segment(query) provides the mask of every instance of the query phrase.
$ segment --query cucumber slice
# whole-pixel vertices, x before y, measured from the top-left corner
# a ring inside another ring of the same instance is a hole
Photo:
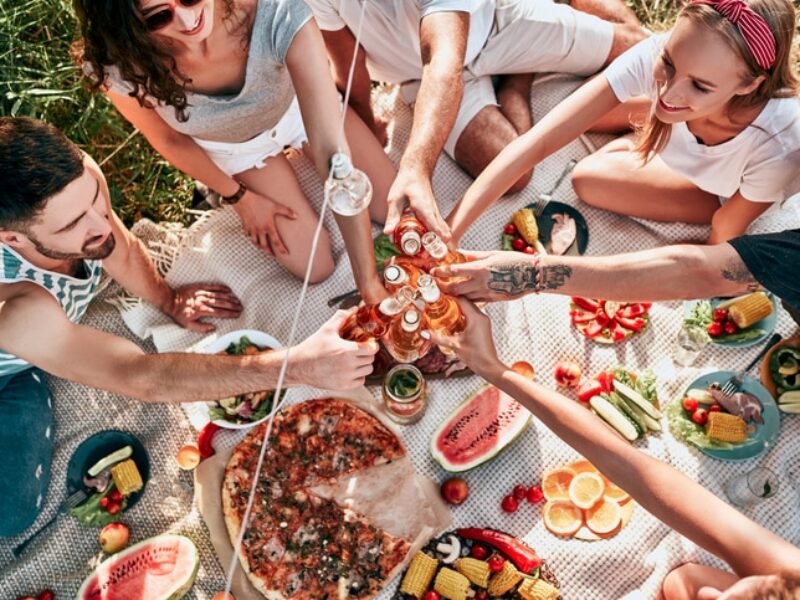
[[[637,416],[645,431],[661,432],[662,428],[658,420],[652,418],[636,405],[632,402],[628,400],[628,405]]]
[[[596,396],[590,399],[590,406],[598,413],[600,417],[616,430],[627,440],[633,442],[638,438],[638,431],[633,422],[624,414],[607,400],[599,396]]]
[[[778,404],[791,404],[800,403],[800,391],[796,390],[783,392],[778,399]]]
[[[606,399],[624,414],[633,422],[637,429],[640,437],[642,437],[648,428],[646,422],[638,416],[643,412],[636,412],[633,407],[635,406],[620,395],[615,392],[613,392],[607,396],[602,394],[602,397]]]
[[[732,306],[741,300],[745,299],[753,293],[749,293],[743,295],[731,298],[727,300],[721,302],[717,304],[714,308],[719,309],[726,309]]]
[[[709,391],[705,389],[693,388],[687,391],[686,396],[695,400],[702,404],[709,405],[714,404],[715,400]]]
[[[96,476],[107,467],[117,463],[131,456],[133,452],[132,446],[128,445],[108,455],[93,465],[87,472],[90,478]]]
[[[652,418],[658,420],[662,419],[662,413],[657,409],[647,400],[643,397],[639,393],[628,386],[616,380],[614,380],[613,384],[616,391],[635,404],[648,415]]]
[[[800,403],[792,403],[790,404],[779,404],[778,407],[782,412],[794,414],[800,414]]]

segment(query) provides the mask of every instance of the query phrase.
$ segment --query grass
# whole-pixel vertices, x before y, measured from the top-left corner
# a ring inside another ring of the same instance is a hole
[[[156,220],[188,223],[192,218],[189,212],[194,182],[167,164],[149,145],[146,140],[121,117],[102,94],[93,94],[88,91],[78,70],[69,58],[69,49],[76,36],[76,26],[69,0],[1,0],[0,5],[0,115],[32,116],[54,124],[101,164],[108,180],[114,207],[129,226],[142,217]],[[667,29],[673,22],[682,2],[675,0],[627,0],[646,26],[656,31]]]

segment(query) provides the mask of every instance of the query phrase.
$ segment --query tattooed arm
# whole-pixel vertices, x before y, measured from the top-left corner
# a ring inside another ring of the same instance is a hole
[[[463,278],[453,283],[441,283],[447,293],[464,296],[475,301],[493,301],[510,300],[535,292],[602,298],[620,301],[644,301],[673,300],[742,294],[760,287],[732,246],[727,243],[713,246],[675,245],[637,252],[603,257],[545,256],[532,256],[514,252],[464,252],[472,261],[434,269],[433,274],[438,277],[455,277]]]

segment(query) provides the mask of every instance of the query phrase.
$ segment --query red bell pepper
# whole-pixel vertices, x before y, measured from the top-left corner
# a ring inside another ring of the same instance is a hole
[[[594,320],[596,318],[594,313],[581,310],[574,310],[570,312],[570,314],[572,323],[575,324],[587,323]]]
[[[645,325],[645,320],[638,317],[633,319],[629,319],[618,316],[616,320],[621,326],[625,328],[636,332],[640,332]]]
[[[640,316],[646,313],[648,309],[644,304],[638,303],[630,304],[619,310],[618,316],[625,318],[632,318]]]
[[[474,528],[462,528],[456,530],[456,534],[463,538],[485,543],[494,547],[508,557],[523,574],[530,574],[541,565],[542,561],[534,550],[512,536],[492,529]]]
[[[596,381],[600,384],[603,392],[609,393],[615,390],[613,384],[615,377],[614,372],[610,370],[607,370],[600,373],[595,377]]]
[[[605,391],[601,383],[595,380],[586,380],[581,386],[578,392],[578,399],[582,402],[587,403],[594,397]]]
[[[198,435],[198,448],[203,459],[209,458],[215,454],[215,450],[212,444],[212,441],[215,434],[221,427],[209,421],[203,428]]]
[[[590,338],[594,338],[600,335],[603,330],[604,325],[595,321],[586,326],[583,330],[584,335]]]
[[[599,307],[600,309],[600,304],[595,300],[578,297],[572,297],[571,299],[574,304],[583,309],[588,311],[595,312]]]

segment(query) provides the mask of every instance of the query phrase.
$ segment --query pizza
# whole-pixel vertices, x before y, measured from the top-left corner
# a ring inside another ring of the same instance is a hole
[[[307,401],[287,408],[276,415],[255,493],[250,522],[244,536],[239,558],[244,571],[253,586],[270,600],[335,600],[373,597],[402,566],[410,547],[409,540],[386,532],[357,511],[333,491],[343,486],[354,487],[351,483],[404,457],[405,451],[397,436],[371,415],[343,400],[326,398]],[[222,490],[223,515],[232,543],[238,538],[267,422],[248,435],[233,452],[225,471]],[[385,497],[388,490],[376,490]]]

